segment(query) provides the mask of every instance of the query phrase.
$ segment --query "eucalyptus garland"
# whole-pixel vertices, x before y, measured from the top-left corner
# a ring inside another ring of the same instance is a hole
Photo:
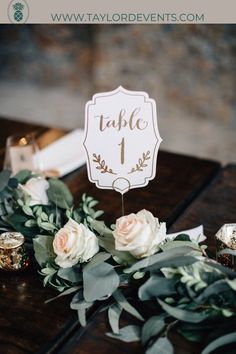
[[[0,176],[0,232],[17,231],[22,233],[28,242],[32,242],[35,254],[35,258],[39,265],[44,286],[51,286],[61,293],[49,301],[61,296],[73,294],[70,308],[77,311],[80,324],[86,326],[86,312],[97,301],[101,301],[101,306],[108,309],[108,315],[111,331],[108,336],[127,342],[140,340],[147,354],[162,353],[174,354],[174,346],[169,338],[170,331],[175,330],[188,340],[206,344],[201,354],[207,354],[236,341],[236,272],[223,266],[207,256],[206,246],[199,244],[197,239],[193,239],[187,234],[180,234],[173,239],[166,232],[165,223],[161,223],[150,212],[143,210],[138,213],[122,217],[111,227],[106,226],[104,222],[98,219],[104,212],[95,209],[98,202],[89,196],[83,195],[80,202],[75,206],[73,198],[68,188],[62,181],[55,178],[47,179],[30,171],[22,171],[12,178],[10,171],[1,171]],[[136,318],[141,323],[119,328],[119,322],[122,312],[127,312]],[[132,290],[127,299],[127,287]],[[151,311],[140,311],[145,307]],[[147,316],[148,312],[153,316]]]

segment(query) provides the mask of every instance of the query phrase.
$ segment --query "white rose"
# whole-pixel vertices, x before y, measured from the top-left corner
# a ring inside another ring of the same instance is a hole
[[[159,223],[159,220],[152,215],[152,213],[146,210],[142,210],[135,214],[133,213],[123,217],[119,218],[116,222],[116,227],[113,233],[115,240],[115,248],[120,251],[127,251],[132,254],[136,258],[141,258],[146,257],[152,255],[157,251],[159,244],[163,242],[167,238],[166,231],[166,223]]]
[[[66,225],[58,231],[55,236],[53,243],[54,252],[55,252],[57,256],[55,261],[60,267],[65,268],[71,267],[79,262],[87,262],[99,251],[98,240],[95,234],[92,232],[82,224],[79,224],[70,218]]]
[[[49,184],[47,180],[41,177],[33,177],[26,182],[26,184],[22,185],[21,184],[18,186],[22,189],[25,194],[30,196],[31,197],[30,206],[37,205],[37,204],[46,205],[48,204],[48,197],[46,192],[49,187]]]

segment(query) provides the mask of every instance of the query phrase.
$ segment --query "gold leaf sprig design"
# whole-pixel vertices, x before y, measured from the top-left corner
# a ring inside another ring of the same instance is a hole
[[[116,175],[118,173],[112,172],[114,171],[110,168],[109,168],[104,159],[102,159],[100,154],[98,155],[97,156],[94,152],[93,154],[93,158],[94,156],[93,162],[97,163],[99,165],[95,168],[99,170],[100,170],[101,173],[108,173]]]
[[[148,166],[145,162],[150,159],[150,151],[146,151],[148,152],[142,154],[142,158],[141,156],[138,160],[138,162],[135,167],[134,166],[128,174],[130,174],[136,172],[142,172],[144,168]]]

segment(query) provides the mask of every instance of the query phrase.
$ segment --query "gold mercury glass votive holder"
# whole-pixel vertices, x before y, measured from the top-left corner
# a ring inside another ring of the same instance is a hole
[[[216,246],[217,254],[216,252],[217,260],[217,261],[226,266],[236,270],[236,224],[224,224],[215,235],[216,239]]]
[[[29,263],[29,259],[27,254],[25,250],[24,241],[25,241],[24,237],[21,233],[17,232],[5,232],[0,235],[0,269],[7,271],[15,271],[23,269],[27,267]]]

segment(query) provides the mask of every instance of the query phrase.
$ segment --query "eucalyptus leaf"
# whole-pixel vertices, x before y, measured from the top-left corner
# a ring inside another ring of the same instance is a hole
[[[165,243],[164,244],[159,246],[162,251],[165,251],[169,249],[180,247],[186,246],[191,247],[194,252],[195,249],[198,253],[199,252],[199,248],[198,245],[193,243],[193,242],[186,240],[178,240],[174,239],[173,241],[169,241]]]
[[[105,221],[101,221],[93,220],[91,223],[91,227],[99,234],[101,238],[106,237],[113,237],[114,240],[114,238],[112,232],[112,230],[107,227],[104,222]]]
[[[93,218],[96,219],[105,213],[103,212],[105,211],[99,210],[97,211],[93,214]]]
[[[220,279],[222,280],[215,281],[215,282],[211,284],[199,294],[199,296],[194,299],[195,302],[200,304],[201,303],[210,298],[212,295],[215,296],[221,295],[223,292],[228,291],[230,290],[228,282],[224,279]]]
[[[0,216],[2,216],[6,215],[6,209],[3,203],[0,203]]]
[[[43,285],[46,286],[50,279],[51,275],[52,274],[47,275],[43,280]]]
[[[142,321],[144,321],[144,319],[140,313],[128,302],[120,290],[117,289],[113,294],[114,299],[115,299],[120,306],[122,308],[127,312],[129,313],[138,319]]]
[[[100,264],[100,263],[104,262],[110,258],[112,256],[108,253],[104,252],[99,252],[84,266],[84,270],[87,271],[88,271],[93,268]]]
[[[216,349],[223,346],[236,342],[236,332],[232,332],[232,333],[227,334],[220,337],[216,339],[207,345],[201,353],[202,354],[208,354],[212,352]]]
[[[188,322],[193,323],[198,323],[202,321],[203,321],[209,317],[209,314],[205,312],[194,312],[183,309],[177,307],[173,307],[169,305],[162,301],[163,300],[158,299],[158,302],[165,311],[170,315],[179,320]]]
[[[84,299],[83,292],[84,291],[80,290],[74,296],[70,304],[70,308],[76,310],[84,308],[85,309],[90,308],[93,304],[93,302],[89,302]]]
[[[83,308],[77,310],[79,323],[80,323],[82,327],[85,327],[86,325],[86,310]]]
[[[55,274],[57,271],[56,269],[48,267],[44,267],[46,268],[42,268],[41,271],[42,274],[51,275]]]
[[[89,203],[89,207],[92,208],[98,204],[98,201],[96,200],[91,200]],[[89,201],[89,198],[86,199]]]
[[[191,240],[188,234],[178,234],[175,238],[174,240],[177,241],[191,241]]]
[[[74,210],[72,214],[72,215],[73,221],[74,219],[77,223],[81,223],[82,219],[80,214],[78,210]]]
[[[210,330],[207,326],[205,329],[203,325],[202,327],[200,322],[200,324],[192,324],[186,323],[188,322],[182,322],[179,328],[178,327],[178,331],[183,337],[192,342],[202,342],[206,335],[206,331]]]
[[[121,264],[128,265],[132,264],[136,262],[136,259],[128,252],[117,251],[115,247],[115,242],[114,237],[111,230],[107,227],[103,221],[98,221],[94,220],[90,225],[99,235],[98,242],[99,240],[99,245],[112,255],[117,263]]]
[[[7,187],[8,183],[11,173],[12,172],[8,170],[4,170],[0,172],[0,192],[4,190],[5,187]]]
[[[52,225],[54,221],[54,215],[52,212],[49,216],[49,221]]]
[[[172,354],[174,353],[174,349],[173,346],[167,337],[160,337],[162,338],[158,338],[156,342],[146,351],[146,354]]]
[[[35,205],[34,210],[36,210],[36,216],[39,217],[41,216],[42,210],[42,206],[36,206]]]
[[[232,280],[226,279],[227,284],[232,288],[230,289],[233,289],[236,293],[236,279]]]
[[[82,277],[81,270],[75,267],[72,267],[68,268],[60,268],[57,273],[59,277],[63,279],[71,282],[72,283],[77,283],[82,281]]]
[[[157,316],[154,316],[150,317],[146,323],[144,325],[142,329],[141,339],[144,346],[146,346],[149,341],[154,337],[155,337],[161,333],[164,329],[166,325],[164,320],[165,316],[166,315],[161,315]]]
[[[13,204],[11,200],[10,199],[10,203],[6,197],[4,200],[4,206],[7,213],[8,214],[13,214],[14,212],[13,208]]]
[[[10,178],[8,184],[8,186],[12,189],[16,189],[18,185],[18,180],[15,178]]]
[[[108,310],[108,317],[109,323],[111,327],[113,333],[115,334],[119,334],[119,322],[120,316],[122,312],[122,308],[116,303],[115,303],[111,305]]]
[[[20,184],[25,184],[32,176],[32,172],[29,170],[22,170],[20,171],[14,176],[18,181]]]
[[[37,225],[37,224],[35,220],[36,219],[29,219],[25,222],[25,226],[27,227],[31,227],[29,228],[34,227]]]
[[[132,266],[125,271],[128,273],[132,273],[145,268],[146,270],[155,269],[159,269],[163,267],[176,267],[182,265],[188,265],[199,260],[190,255],[193,251],[192,247],[186,246],[179,246],[181,247],[172,248],[164,252],[158,253],[143,259],[137,262]]]
[[[17,203],[20,204],[18,205],[22,207],[24,204],[24,203],[21,199],[17,199]]]
[[[43,222],[44,221],[48,221],[48,215],[44,212],[42,212],[40,216]]]
[[[84,297],[86,301],[90,302],[101,299],[105,296],[109,296],[113,294],[114,291],[118,288],[119,284],[119,277],[115,271],[112,265],[108,264],[109,263],[101,262],[96,267],[88,268],[84,267],[83,273],[84,291]]]
[[[216,269],[224,274],[233,278],[233,279],[236,278],[236,272],[235,272],[229,268],[224,266],[221,264],[215,261],[211,260],[208,260],[207,258],[206,264],[211,267]]]
[[[48,222],[40,222],[40,227],[47,231],[54,231],[56,228],[56,226]]]
[[[22,209],[26,215],[31,216],[33,216],[33,212],[31,208],[28,206],[24,205],[23,204]]]
[[[78,286],[74,286],[76,287],[72,287],[64,291],[60,294],[52,298],[45,301],[45,305],[46,304],[55,300],[59,298],[64,296],[69,295],[74,292],[80,289],[80,287]]]
[[[8,224],[10,224],[14,230],[21,233],[26,237],[27,237],[31,240],[35,233],[36,232],[38,231],[36,227],[36,229],[30,228],[25,227],[25,222],[27,222],[28,218],[26,215],[22,215],[17,213],[17,211],[14,212],[16,213],[7,216],[6,220]]]
[[[47,194],[50,201],[60,208],[65,209],[72,207],[73,203],[73,198],[71,193],[68,187],[62,181],[55,178],[52,178],[48,180],[49,184],[49,189],[47,190]]]
[[[35,255],[35,257],[37,261],[41,267],[55,258],[55,256],[53,248],[53,237],[49,236],[39,236],[33,239],[33,244]]]
[[[140,339],[141,334],[141,330],[140,326],[133,325],[129,325],[125,327],[121,328],[119,334],[110,333],[106,333],[109,337],[117,339],[127,343],[139,341]]]
[[[167,279],[156,275],[152,275],[139,289],[138,293],[139,297],[142,301],[148,300],[161,296],[168,296],[172,295],[176,293],[175,287],[176,281],[173,279]]]

